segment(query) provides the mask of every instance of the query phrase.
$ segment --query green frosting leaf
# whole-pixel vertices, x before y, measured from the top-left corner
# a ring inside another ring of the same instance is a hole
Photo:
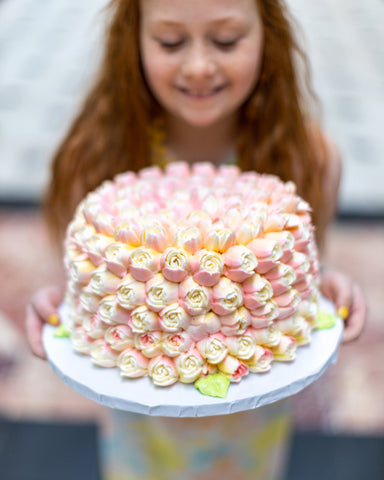
[[[317,318],[318,329],[328,329],[333,328],[336,322],[337,316],[337,315],[323,311],[319,311],[317,317]]]
[[[69,338],[70,336],[70,332],[67,328],[65,324],[61,324],[55,329],[54,333],[54,337],[61,338]]]
[[[225,376],[219,373],[215,373],[204,377],[199,378],[194,384],[196,389],[200,391],[204,395],[222,398],[226,398],[227,392],[230,382],[230,380]]]

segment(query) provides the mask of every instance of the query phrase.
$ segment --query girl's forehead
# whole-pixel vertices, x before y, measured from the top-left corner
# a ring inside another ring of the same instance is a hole
[[[143,23],[162,23],[166,25],[178,24],[182,25],[197,24],[222,23],[239,20],[251,20],[258,12],[256,0],[140,0],[140,10]]]

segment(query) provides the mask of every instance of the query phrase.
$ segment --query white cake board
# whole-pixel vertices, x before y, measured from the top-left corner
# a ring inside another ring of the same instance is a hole
[[[155,387],[148,376],[137,379],[121,379],[118,368],[101,368],[93,365],[89,356],[78,355],[73,351],[72,344],[68,338],[54,338],[55,327],[46,324],[43,333],[43,342],[50,365],[56,374],[68,385],[79,393],[96,402],[111,408],[143,414],[159,416],[180,417],[198,417],[228,414],[256,408],[269,404],[293,395],[300,391],[320,377],[336,359],[343,331],[343,321],[338,318],[334,327],[327,330],[314,331],[310,345],[298,348],[294,363],[273,362],[270,372],[262,374],[250,374],[239,382],[230,384],[226,399],[205,396],[198,392],[192,384],[183,384],[179,382],[169,387]],[[333,304],[322,298],[321,309],[334,314]]]

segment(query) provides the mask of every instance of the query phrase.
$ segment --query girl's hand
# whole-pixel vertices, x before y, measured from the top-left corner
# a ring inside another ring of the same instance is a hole
[[[338,314],[345,320],[345,326],[343,339],[343,343],[357,339],[360,335],[363,329],[366,319],[367,308],[364,295],[359,285],[355,283],[347,276],[335,270],[326,270],[322,275],[321,284],[320,288],[323,294],[335,304]]]
[[[43,359],[46,359],[46,354],[43,347],[42,340],[42,330],[45,322],[54,325],[58,325],[60,322],[57,308],[61,302],[63,297],[63,293],[57,286],[45,286],[36,291],[26,309],[26,332],[28,341],[32,351],[35,355]]]

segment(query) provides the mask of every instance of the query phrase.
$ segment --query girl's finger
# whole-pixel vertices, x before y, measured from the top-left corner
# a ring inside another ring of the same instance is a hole
[[[358,285],[354,284],[352,289],[353,295],[353,301],[351,310],[349,316],[345,322],[345,326],[343,339],[343,343],[349,342],[358,338],[363,330],[366,318],[367,309],[363,293]]]
[[[53,325],[57,325],[60,323],[57,308],[61,301],[62,297],[62,292],[57,287],[51,286],[40,290],[36,293],[32,299],[31,303],[33,308],[38,316],[44,321],[49,323]]]
[[[26,310],[26,334],[33,353],[40,358],[46,359],[46,354],[42,342],[42,333],[43,323],[41,318],[37,315],[35,311],[31,305],[27,305]]]

